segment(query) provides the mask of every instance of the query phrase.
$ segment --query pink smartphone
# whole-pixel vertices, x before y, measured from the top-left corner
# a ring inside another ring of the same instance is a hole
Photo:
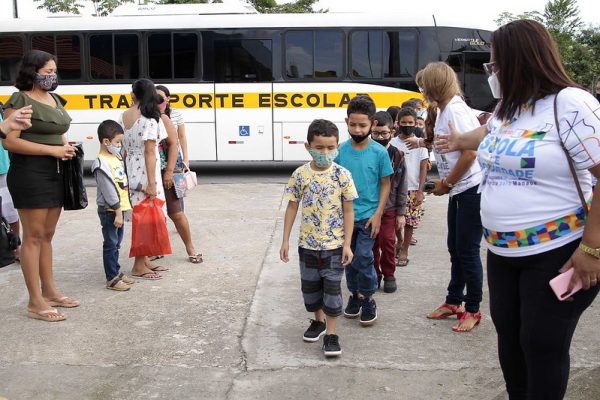
[[[550,285],[555,294],[560,301],[564,301],[582,288],[581,280],[578,280],[570,294],[566,295],[565,294],[567,291],[569,283],[574,273],[574,269],[570,267],[570,269],[554,278],[549,282]]]

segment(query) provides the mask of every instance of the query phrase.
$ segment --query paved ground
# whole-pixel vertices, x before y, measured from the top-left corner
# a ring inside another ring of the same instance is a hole
[[[482,325],[470,334],[456,334],[451,331],[453,320],[433,322],[424,318],[424,314],[443,301],[448,277],[448,257],[444,245],[446,200],[428,197],[426,222],[416,232],[420,245],[411,248],[410,265],[396,272],[400,290],[394,294],[377,293],[380,317],[376,326],[362,329],[355,320],[341,319],[338,330],[344,353],[338,360],[324,360],[319,344],[304,344],[300,338],[310,315],[304,311],[300,293],[296,253],[288,265],[278,261],[284,209],[282,191],[287,172],[262,178],[213,176],[191,193],[185,204],[196,242],[205,256],[203,265],[188,264],[183,247],[171,225],[173,255],[166,257],[163,264],[171,268],[162,281],[136,283],[129,293],[104,290],[101,254],[101,235],[94,205],[83,211],[63,213],[54,242],[55,275],[63,291],[82,300],[82,307],[66,311],[68,321],[52,324],[26,319],[27,294],[18,264],[0,269],[0,395],[11,399],[291,399],[357,399],[375,395],[379,399],[504,399],[503,382],[495,354],[496,341],[485,294]],[[572,374],[567,399],[600,399],[600,338],[597,332],[600,309],[597,301],[581,319],[572,348]],[[130,270],[129,247],[131,229],[128,225],[121,260],[124,270]],[[95,188],[91,187],[89,197],[95,199]]]

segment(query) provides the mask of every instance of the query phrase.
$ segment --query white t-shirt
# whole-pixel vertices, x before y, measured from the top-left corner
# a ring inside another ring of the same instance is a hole
[[[435,136],[442,135],[449,135],[448,123],[452,121],[457,130],[462,133],[468,132],[479,127],[480,125],[473,110],[468,106],[460,96],[455,96],[439,114],[436,120],[434,131]],[[481,170],[478,162],[474,162],[471,166],[459,180],[450,191],[450,196],[458,194],[478,185],[481,180]],[[439,175],[442,180],[447,177],[456,164],[462,153],[458,151],[442,154],[436,153],[434,145],[434,154]]]
[[[408,191],[415,191],[419,189],[420,177],[420,162],[429,158],[428,152],[426,148],[417,148],[410,151],[402,139],[399,136],[392,139],[389,143],[404,153],[405,157],[407,173]]]
[[[554,94],[535,102],[534,107],[524,106],[511,121],[503,123],[494,116],[488,123],[489,134],[481,143],[478,150],[478,159],[483,169],[481,208],[482,223],[488,248],[494,253],[504,256],[527,256],[555,249],[582,236],[583,230],[583,210],[570,169],[555,127],[554,112]],[[581,89],[567,88],[559,93],[557,107],[561,136],[578,172],[579,181],[586,199],[590,198],[592,190],[591,174],[586,170],[600,163],[600,106],[595,98]]]

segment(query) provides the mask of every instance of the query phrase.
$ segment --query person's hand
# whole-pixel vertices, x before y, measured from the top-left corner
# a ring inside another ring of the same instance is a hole
[[[343,246],[342,255],[342,264],[344,267],[348,265],[352,262],[353,257],[353,253],[349,245],[347,246]]]
[[[438,179],[432,179],[431,182],[435,183],[435,187],[430,193],[435,195],[437,196],[441,196],[449,193],[451,189],[447,186],[443,184],[442,180]]]
[[[418,189],[415,195],[415,205],[417,205],[417,206],[423,203],[424,198],[424,194],[423,191],[419,190]]]
[[[396,231],[403,230],[405,226],[406,222],[405,216],[403,215],[397,215],[396,218]]]
[[[64,161],[68,160],[74,157],[76,153],[76,148],[68,144],[65,144],[61,146],[52,146],[52,152],[54,157]]]
[[[412,150],[420,147],[419,144],[420,138],[419,138],[415,136],[411,136],[403,140],[409,150]]]
[[[121,212],[116,212],[115,218],[113,223],[116,228],[119,228],[123,226],[123,213]]]
[[[157,192],[156,183],[154,182],[148,182],[148,184],[145,189],[144,191],[146,195],[152,199],[153,199],[157,196]]]
[[[285,262],[285,263],[289,262],[289,243],[285,241],[283,241],[280,250],[280,257],[281,261]]]
[[[378,234],[380,230],[381,222],[381,215],[375,213],[372,217],[368,219],[367,223],[365,224],[365,228],[367,228],[371,227],[371,232],[370,237],[373,238],[377,237]]]
[[[561,273],[568,271],[570,268],[574,268],[574,273],[568,286],[567,293],[571,293],[577,281],[581,280],[583,290],[586,290],[597,285],[600,278],[600,260],[583,252],[578,247],[571,257],[559,271]]]
[[[165,172],[162,177],[163,181],[163,184],[166,190],[168,190],[172,187],[174,183],[173,178],[173,171],[171,171],[165,170]]]
[[[458,141],[460,133],[455,127],[452,121],[448,121],[448,126],[450,133],[446,135],[437,134],[434,144],[437,152],[443,154],[451,152],[460,150]]]
[[[0,131],[6,133],[13,131],[22,131],[27,129],[31,127],[32,106],[28,105],[12,112],[7,114],[6,119],[0,123]]]

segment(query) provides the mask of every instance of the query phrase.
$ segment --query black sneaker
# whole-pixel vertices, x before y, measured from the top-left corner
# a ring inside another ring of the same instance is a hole
[[[360,320],[360,324],[364,326],[368,326],[373,325],[377,318],[377,309],[376,305],[375,300],[370,297],[362,299]]]
[[[307,342],[315,342],[319,340],[321,336],[325,334],[326,330],[326,323],[319,321],[310,319],[311,323],[309,327],[305,332],[303,336],[303,340]]]
[[[384,277],[384,281],[383,290],[386,293],[392,293],[396,291],[397,290],[396,279],[393,277]]]
[[[360,315],[361,311],[361,301],[358,297],[357,295],[351,295],[348,300],[347,305],[344,311],[344,316],[347,318],[356,318]]]
[[[341,347],[339,343],[339,339],[337,335],[334,334],[330,335],[325,335],[323,342],[323,352],[326,357],[335,357],[341,355],[342,353]]]

